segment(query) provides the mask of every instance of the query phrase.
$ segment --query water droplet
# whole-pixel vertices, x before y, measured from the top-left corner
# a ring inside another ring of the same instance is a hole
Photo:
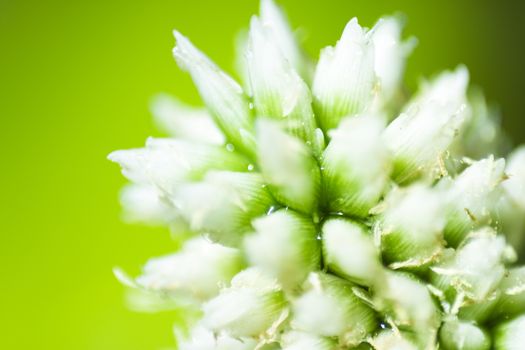
[[[277,207],[275,206],[271,206],[266,213],[266,215],[270,215],[271,214],[277,210]]]
[[[253,171],[254,169],[254,165],[253,164],[249,164],[247,168],[249,172],[250,171]]]
[[[230,152],[234,152],[235,151],[235,147],[231,144],[229,142],[226,146],[226,150]]]

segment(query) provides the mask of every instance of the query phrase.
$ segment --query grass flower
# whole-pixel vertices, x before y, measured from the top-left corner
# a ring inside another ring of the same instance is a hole
[[[116,268],[116,275],[126,285],[141,293],[140,306],[164,309],[171,305],[187,309],[187,326],[175,330],[179,350],[412,350],[419,349],[508,350],[523,349],[525,329],[525,267],[518,265],[525,226],[525,148],[521,147],[504,159],[508,142],[496,116],[478,89],[468,88],[469,74],[464,65],[423,82],[419,90],[408,98],[402,82],[407,57],[415,46],[415,39],[403,39],[400,17],[383,17],[370,29],[361,26],[355,18],[349,21],[337,43],[322,50],[317,65],[302,51],[282,10],[271,0],[261,0],[260,15],[252,17],[247,35],[239,41],[240,82],[217,66],[187,38],[175,30],[176,45],[172,53],[180,67],[190,74],[205,105],[200,109],[163,94],[152,101],[152,110],[157,124],[169,137],[148,139],[144,147],[110,153],[109,159],[119,164],[130,183],[121,192],[125,220],[167,226],[182,244],[177,252],[147,261],[140,276],[133,278]]]

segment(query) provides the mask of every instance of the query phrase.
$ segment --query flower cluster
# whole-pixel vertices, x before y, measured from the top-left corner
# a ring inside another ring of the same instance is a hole
[[[189,328],[176,330],[180,350],[315,350],[350,349],[403,350],[422,349],[507,350],[523,348],[525,329],[525,267],[516,266],[525,222],[525,148],[519,148],[503,159],[508,142],[500,129],[498,115],[488,106],[479,90],[468,88],[469,73],[463,65],[423,83],[418,92],[409,98],[402,86],[405,62],[416,41],[402,39],[402,21],[396,17],[381,18],[371,30],[361,27],[356,19],[349,20],[338,43],[322,50],[316,66],[300,49],[282,11],[270,0],[262,0],[259,16],[252,17],[248,34],[239,43],[238,65],[242,83],[229,76],[177,31],[174,55],[178,65],[192,76],[206,109],[192,108],[169,96],[158,97],[152,107],[157,122],[171,137],[148,139],[145,148],[117,151],[108,156],[131,182],[121,193],[127,219],[166,225],[184,243],[174,254],[150,260],[136,279],[118,271],[117,275],[128,285],[150,295],[159,295],[194,312],[187,312]]]

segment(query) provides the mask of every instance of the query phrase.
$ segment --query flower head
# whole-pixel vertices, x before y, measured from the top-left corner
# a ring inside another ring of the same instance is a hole
[[[260,14],[251,18],[248,35],[239,47],[243,87],[176,30],[174,56],[179,66],[190,74],[206,107],[192,107],[162,94],[151,104],[156,122],[170,137],[147,139],[146,147],[112,152],[108,158],[121,166],[123,175],[131,182],[120,195],[127,220],[168,226],[183,244],[179,251],[147,262],[141,275],[134,279],[116,270],[121,281],[147,295],[185,301],[185,307],[201,318],[188,317],[189,332],[176,330],[180,350],[323,350],[338,349],[412,350],[419,349],[510,350],[523,348],[525,329],[525,267],[515,266],[525,226],[525,150],[519,147],[506,162],[501,156],[506,139],[480,93],[468,92],[469,73],[463,65],[422,84],[419,91],[406,101],[403,91],[403,73],[415,39],[403,40],[400,17],[384,17],[371,30],[361,26],[355,18],[349,21],[337,43],[322,50],[317,65],[302,51],[284,14],[272,0],[262,0]]]

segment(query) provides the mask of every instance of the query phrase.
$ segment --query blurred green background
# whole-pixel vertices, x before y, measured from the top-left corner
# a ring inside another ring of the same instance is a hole
[[[110,271],[117,264],[134,273],[148,257],[170,252],[172,244],[165,230],[126,225],[120,221],[117,193],[124,181],[117,167],[105,160],[111,150],[142,145],[146,136],[154,133],[148,109],[149,98],[157,92],[171,92],[190,102],[199,102],[189,77],[178,70],[171,56],[173,28],[178,28],[227,70],[232,71],[234,36],[257,10],[257,1],[108,0],[76,1],[0,0],[0,63],[1,177],[2,189],[0,243],[0,349],[128,349],[161,349],[173,345],[171,326],[174,315],[167,313],[154,315],[133,313],[125,308],[122,289]],[[321,1],[281,0],[293,24],[302,27],[307,49],[314,56],[321,47],[335,42],[348,19],[357,15],[363,25],[371,26],[381,14],[401,11],[408,17],[406,32],[419,38],[420,43],[409,62],[407,81],[409,87],[414,87],[419,78],[464,62],[470,69],[473,82],[484,87],[489,100],[498,102],[505,116],[504,124],[516,141],[524,142],[525,132],[522,117],[525,76],[525,12],[519,1],[459,1],[325,0]]]

